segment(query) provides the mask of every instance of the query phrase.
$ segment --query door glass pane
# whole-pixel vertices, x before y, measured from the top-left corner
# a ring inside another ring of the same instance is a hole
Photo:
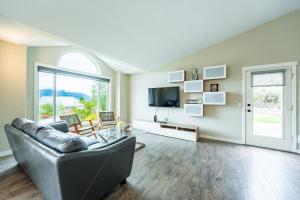
[[[259,73],[252,73],[252,87],[269,86],[284,86],[284,71],[280,70],[282,71],[278,71]]]
[[[56,75],[56,106],[57,120],[59,120],[59,116],[61,115],[77,113],[82,121],[89,119],[95,119],[97,112],[97,83],[95,80],[91,80],[83,78],[74,77],[61,75]]]
[[[253,135],[263,136],[277,138],[282,138],[283,136],[283,86],[266,86],[264,87],[252,87],[253,97]]]
[[[53,96],[54,90],[54,75],[49,73],[39,72],[39,118],[39,122],[43,124],[52,122],[55,120],[53,119],[54,113],[54,94]]]

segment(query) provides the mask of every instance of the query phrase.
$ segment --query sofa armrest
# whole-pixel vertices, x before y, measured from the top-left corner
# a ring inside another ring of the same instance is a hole
[[[136,139],[135,137],[128,137],[128,138],[104,148],[66,154],[58,160],[58,168],[60,183],[63,199],[67,200],[84,199],[98,199],[105,194],[110,191],[115,187],[129,176],[131,172],[134,154]]]

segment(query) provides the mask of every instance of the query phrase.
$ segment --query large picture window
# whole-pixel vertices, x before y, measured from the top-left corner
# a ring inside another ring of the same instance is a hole
[[[81,120],[96,119],[98,111],[108,111],[109,107],[109,79],[103,78],[100,76],[96,65],[86,57],[84,55],[77,53],[66,54],[67,57],[62,57],[58,64],[58,68],[41,66],[37,66],[38,74],[38,121],[41,123],[48,123],[60,120],[59,116],[69,114],[78,114]],[[80,65],[76,68],[76,63]]]

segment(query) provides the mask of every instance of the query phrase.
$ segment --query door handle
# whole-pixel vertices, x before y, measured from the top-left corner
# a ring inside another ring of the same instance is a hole
[[[252,104],[248,104],[246,105],[250,107],[251,105]]]
[[[249,110],[248,108],[247,112],[251,112],[250,108]]]

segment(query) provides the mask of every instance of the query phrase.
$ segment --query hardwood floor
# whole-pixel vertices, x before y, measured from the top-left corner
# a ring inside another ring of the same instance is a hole
[[[111,193],[104,198],[108,200],[151,199],[201,199],[208,200],[212,199],[237,200],[259,199],[300,200],[300,155],[241,145],[206,140],[196,143],[149,134],[143,134],[138,137],[138,141],[145,143],[146,147],[135,154],[133,169],[126,185],[118,187]],[[18,170],[5,177],[0,179],[0,200],[5,199],[42,199],[42,197],[37,189],[22,171]]]

